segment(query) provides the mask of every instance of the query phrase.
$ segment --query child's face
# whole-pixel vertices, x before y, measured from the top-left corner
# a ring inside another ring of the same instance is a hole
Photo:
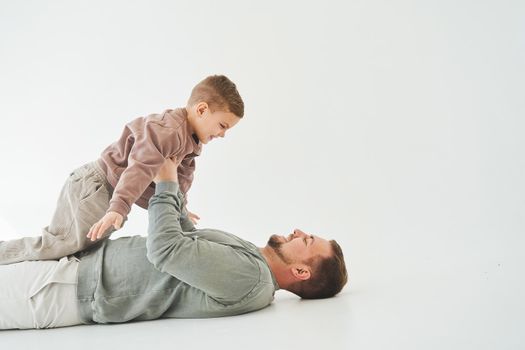
[[[228,130],[237,124],[240,119],[234,114],[230,112],[220,111],[211,112],[210,108],[206,108],[197,113],[197,117],[193,126],[195,132],[200,141],[204,144],[206,144],[213,139],[217,137],[224,137],[227,130]]]

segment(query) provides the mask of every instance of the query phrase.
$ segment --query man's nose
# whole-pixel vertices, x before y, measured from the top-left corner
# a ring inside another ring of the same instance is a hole
[[[294,232],[294,237],[301,237],[306,236],[306,233],[305,233],[299,229],[295,228],[297,229],[294,229],[293,234]]]

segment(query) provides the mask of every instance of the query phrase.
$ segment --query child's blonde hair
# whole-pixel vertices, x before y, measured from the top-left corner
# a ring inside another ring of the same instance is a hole
[[[234,83],[230,79],[223,75],[213,75],[207,77],[196,85],[192,90],[188,103],[189,106],[193,105],[200,102],[206,102],[213,112],[218,110],[234,113],[237,117],[242,118],[244,114],[244,103]]]

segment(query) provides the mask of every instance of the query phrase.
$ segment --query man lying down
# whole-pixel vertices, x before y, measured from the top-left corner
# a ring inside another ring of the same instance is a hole
[[[186,215],[177,179],[177,163],[168,159],[155,179],[156,191],[149,204],[149,231],[147,237],[135,236],[103,241],[89,250],[55,261],[26,261],[0,267],[0,329],[48,328],[97,323],[103,324],[163,318],[204,318],[237,315],[261,309],[272,303],[276,289],[284,289],[306,299],[331,297],[339,293],[347,281],[347,273],[341,248],[334,240],[329,241],[315,235],[307,234],[297,229],[285,236],[272,235],[265,247],[260,248],[232,234],[212,229],[196,229]]]

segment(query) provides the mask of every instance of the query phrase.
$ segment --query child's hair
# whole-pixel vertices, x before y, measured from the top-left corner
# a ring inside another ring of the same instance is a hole
[[[206,102],[211,110],[213,112],[219,110],[234,113],[237,117],[242,118],[244,114],[244,103],[234,83],[230,79],[223,75],[213,75],[207,77],[196,85],[192,90],[188,103],[190,106],[200,102]]]

